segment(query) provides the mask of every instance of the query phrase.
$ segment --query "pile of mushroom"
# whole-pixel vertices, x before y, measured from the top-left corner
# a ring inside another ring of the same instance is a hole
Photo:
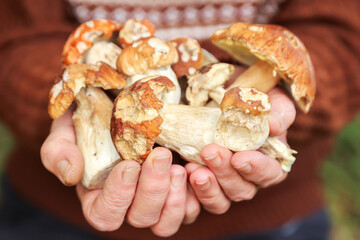
[[[266,117],[270,110],[270,103],[267,95],[252,88],[233,88],[226,93],[222,102],[220,108],[197,107],[187,105],[167,103],[163,101],[165,95],[176,88],[168,78],[161,76],[153,76],[139,80],[119,94],[114,103],[114,110],[111,125],[111,134],[117,149],[123,159],[132,159],[142,163],[150,152],[155,142],[177,152],[186,160],[203,164],[200,155],[201,149],[210,143],[217,143],[234,151],[255,150],[263,145],[269,134],[269,125]]]
[[[167,42],[155,37],[155,27],[148,21],[130,19],[122,25],[109,20],[94,20],[83,23],[70,36],[65,44],[62,57],[63,67],[61,76],[57,78],[50,93],[49,114],[54,119],[60,117],[75,100],[78,105],[73,115],[78,145],[84,157],[85,166],[82,184],[89,189],[101,188],[111,169],[122,159],[135,160],[142,163],[151,151],[155,143],[177,152],[187,161],[204,164],[200,157],[201,148],[213,142],[234,151],[258,150],[280,161],[284,171],[289,171],[295,158],[292,154],[296,152],[276,138],[269,136],[268,114],[272,108],[266,93],[282,79],[301,109],[307,112],[313,102],[315,91],[315,83],[313,70],[310,59],[302,43],[293,35],[282,27],[237,23],[227,29],[219,30],[212,35],[211,39],[215,45],[228,52],[242,64],[252,65],[230,87],[224,88],[225,84],[234,72],[234,65],[219,62],[193,38],[179,38]],[[187,89],[182,91],[179,83],[180,79],[187,80]],[[105,91],[110,89],[116,96],[114,103]],[[181,103],[181,96],[184,92],[188,105]]]

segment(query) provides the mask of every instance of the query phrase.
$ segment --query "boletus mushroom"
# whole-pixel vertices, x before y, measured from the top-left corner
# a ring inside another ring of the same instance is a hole
[[[226,91],[223,86],[229,80],[235,69],[233,65],[225,63],[212,63],[214,64],[209,64],[201,68],[193,75],[188,78],[188,87],[186,91],[186,95],[188,102],[191,106],[204,106],[210,98],[214,99],[217,104],[214,104],[215,108],[220,105]],[[283,170],[287,172],[291,170],[291,166],[295,160],[295,157],[291,154],[297,153],[296,151],[291,149],[275,137],[269,136],[263,146],[259,149],[266,154],[276,159],[281,163]]]
[[[77,103],[77,108],[73,115],[73,119],[75,127],[77,140],[77,144],[83,155],[85,164],[84,173],[82,180],[83,185],[89,189],[100,188],[112,167],[121,159],[112,142],[110,134],[110,123],[113,104],[101,88],[106,89],[123,88],[126,84],[124,77],[120,75],[112,68],[103,62],[97,65],[77,64],[72,64],[66,67],[60,77],[56,79],[51,91],[48,108],[49,115],[54,119],[59,118],[70,106],[75,99]]]
[[[134,160],[142,163],[151,151],[154,144],[157,143],[177,152],[186,160],[203,164],[200,155],[201,149],[208,144],[216,143],[234,151],[255,150],[263,145],[269,134],[269,126],[267,117],[270,107],[268,96],[254,89],[249,88],[245,89],[235,88],[227,92],[219,108],[197,107],[186,105],[163,103],[163,97],[175,88],[174,84],[167,78],[163,76],[151,76],[138,81],[121,92],[115,100],[111,125],[111,135],[115,146],[122,158]]]
[[[96,19],[85,22],[78,26],[72,33],[67,40],[64,46],[62,54],[62,60],[63,68],[71,64],[77,63],[78,64],[84,63],[83,57],[88,50],[93,47],[94,44],[101,41],[105,41],[110,40],[113,34],[121,29],[121,25],[118,23],[110,20],[100,19]]]
[[[314,100],[316,88],[314,69],[309,55],[304,45],[296,36],[286,29],[280,26],[274,25],[264,25],[239,22],[226,29],[220,29],[213,34],[210,39],[216,46],[224,50],[241,63],[250,66],[245,72],[238,77],[234,83],[228,87],[231,88],[236,86],[243,87],[253,87],[263,92],[267,92],[271,89],[282,79],[285,86],[290,91],[291,95],[302,111],[308,112]]]

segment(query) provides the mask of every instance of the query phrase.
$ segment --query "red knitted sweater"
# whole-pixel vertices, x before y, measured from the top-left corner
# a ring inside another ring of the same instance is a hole
[[[315,67],[318,88],[315,104],[307,116],[298,111],[297,120],[290,129],[288,137],[290,146],[298,151],[297,160],[287,179],[279,185],[260,190],[253,200],[233,204],[228,212],[220,216],[203,211],[195,223],[191,225],[182,226],[173,239],[194,239],[215,238],[230,234],[271,229],[280,225],[291,219],[303,217],[323,206],[324,202],[322,197],[321,182],[318,175],[319,165],[330,150],[334,136],[355,114],[360,104],[360,16],[358,12],[360,5],[359,0],[289,0],[282,4],[279,12],[270,22],[285,26],[297,35],[305,44],[309,51]],[[50,84],[54,76],[59,72],[61,51],[67,37],[77,24],[73,17],[66,12],[67,5],[61,0],[1,0],[0,7],[0,118],[13,131],[17,141],[17,147],[10,157],[6,170],[7,175],[15,188],[22,196],[35,205],[66,221],[105,237],[121,239],[156,239],[149,229],[136,229],[125,224],[117,231],[109,233],[101,233],[91,229],[84,219],[74,188],[65,187],[51,174],[45,170],[40,161],[39,152],[41,144],[48,133],[51,121],[47,113],[47,103]]]

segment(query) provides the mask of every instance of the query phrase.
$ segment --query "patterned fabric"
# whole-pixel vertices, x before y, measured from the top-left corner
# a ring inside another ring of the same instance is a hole
[[[203,39],[207,38],[217,29],[229,26],[233,22],[241,21],[262,23],[266,23],[270,18],[276,14],[278,10],[278,5],[284,0],[240,0],[236,1],[222,0],[184,0],[180,1],[160,0],[154,0],[150,1],[142,0],[68,0],[72,9],[73,13],[79,22],[83,22],[95,18],[105,18],[123,22],[130,18],[143,19],[148,19],[156,26],[157,30],[156,34],[158,37],[166,40],[182,36],[187,36],[199,39]]]

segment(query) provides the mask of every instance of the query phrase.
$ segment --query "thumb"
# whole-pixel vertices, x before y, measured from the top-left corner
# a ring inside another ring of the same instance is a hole
[[[63,116],[53,121],[50,133],[42,146],[40,152],[42,162],[46,169],[51,172],[61,180],[64,185],[71,186],[79,183],[83,175],[84,167],[84,161],[80,150],[76,144],[76,138],[75,131],[72,119],[72,113],[69,109]]]

